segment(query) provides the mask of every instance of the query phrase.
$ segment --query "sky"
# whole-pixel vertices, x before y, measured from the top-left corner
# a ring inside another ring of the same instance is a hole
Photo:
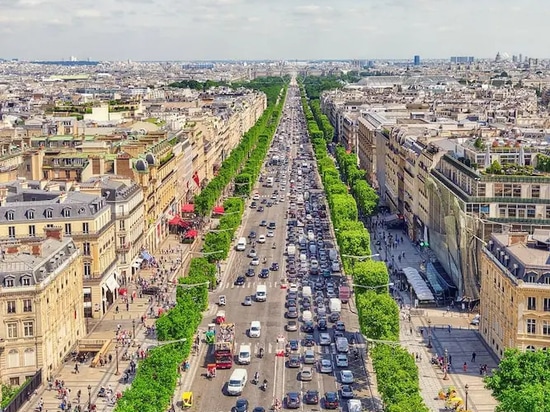
[[[478,58],[495,56],[496,52],[542,58],[549,57],[545,30],[550,12],[550,1],[544,0],[226,0],[0,0],[0,58],[18,58],[22,60],[62,60],[75,56],[80,59],[103,60],[251,60],[266,59],[281,60],[340,59],[403,59],[418,55],[422,58],[445,58],[456,55],[469,55]]]

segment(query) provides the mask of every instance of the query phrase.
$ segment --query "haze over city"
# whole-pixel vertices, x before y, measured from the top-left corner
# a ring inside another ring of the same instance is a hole
[[[545,26],[545,18],[550,12],[550,3],[537,0],[514,1],[508,0],[463,1],[437,0],[382,0],[356,1],[352,0],[328,1],[281,0],[277,2],[258,0],[203,0],[196,2],[185,0],[173,1],[139,0],[135,1],[77,0],[68,4],[59,0],[0,0],[0,57],[27,60],[55,60],[71,55],[99,60],[126,60],[295,59],[387,58],[409,58],[417,53],[424,58],[446,58],[451,55],[472,55],[492,58],[496,52],[544,57],[547,50],[541,28]]]

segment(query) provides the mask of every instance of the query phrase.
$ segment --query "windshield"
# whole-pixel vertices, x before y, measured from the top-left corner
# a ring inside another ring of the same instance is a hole
[[[230,380],[229,382],[229,386],[239,386],[241,385],[241,381],[239,380]]]

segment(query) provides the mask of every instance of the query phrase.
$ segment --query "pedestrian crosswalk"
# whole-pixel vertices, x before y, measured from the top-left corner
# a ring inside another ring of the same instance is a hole
[[[266,285],[267,288],[280,288],[280,281],[270,280],[265,281],[263,280],[248,280],[242,285],[235,285],[232,280],[227,280],[221,282],[218,287],[219,290],[231,288],[230,289],[240,288],[245,289],[254,289],[259,285]]]

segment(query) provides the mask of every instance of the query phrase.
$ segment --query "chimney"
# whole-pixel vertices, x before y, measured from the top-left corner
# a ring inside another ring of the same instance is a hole
[[[0,206],[5,206],[8,193],[8,190],[6,186],[0,186]]]
[[[42,247],[41,243],[37,243],[39,244],[33,244],[32,247],[32,255],[36,256],[40,256],[41,255],[41,251]]]
[[[64,203],[67,197],[67,192],[63,191],[59,196],[59,198],[58,196],[59,202],[60,204]]]
[[[61,227],[57,226],[53,226],[55,227],[48,227],[44,228],[45,234],[47,238],[53,238],[51,239],[61,240],[62,238],[62,231]]]
[[[511,246],[518,243],[527,244],[528,238],[528,233],[526,232],[508,232],[508,245],[506,246]]]

